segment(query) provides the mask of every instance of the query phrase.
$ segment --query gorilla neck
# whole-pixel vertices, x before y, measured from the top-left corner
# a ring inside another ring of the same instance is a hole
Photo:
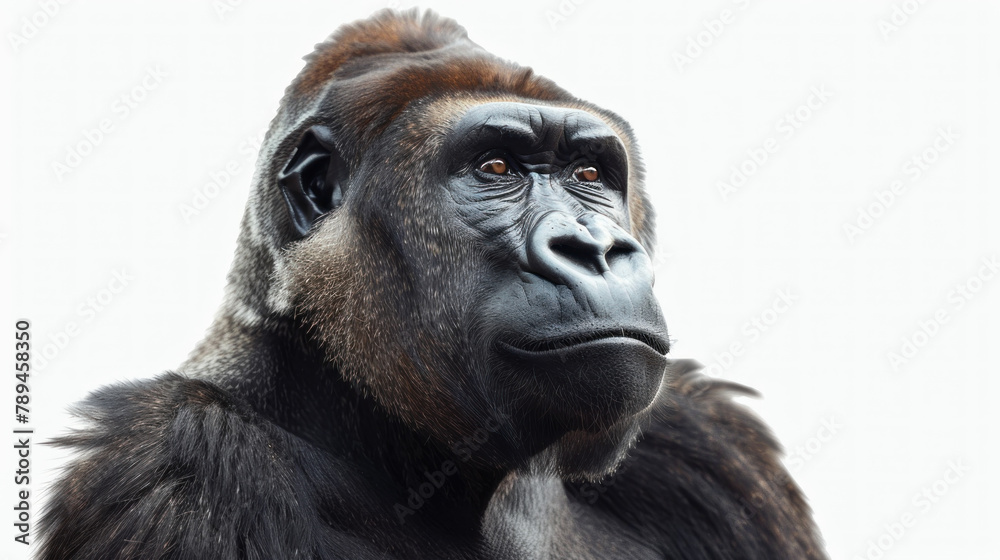
[[[321,350],[308,340],[300,326],[284,320],[267,328],[240,326],[236,319],[219,318],[201,345],[180,368],[183,373],[212,381],[251,406],[258,414],[309,444],[347,461],[359,468],[359,478],[371,481],[372,501],[394,496],[396,503],[406,505],[411,491],[430,481],[437,486],[432,497],[424,499],[413,519],[425,522],[447,520],[450,525],[476,531],[505,501],[498,488],[520,487],[545,481],[546,493],[563,490],[559,478],[598,479],[619,462],[638,430],[634,421],[612,432],[596,434],[552,432],[532,450],[515,450],[518,436],[506,426],[480,437],[476,433],[462,439],[463,443],[449,446],[419,432],[343,379],[337,370],[327,363]],[[574,464],[570,472],[559,465]],[[393,503],[386,505],[387,512],[393,512]]]
[[[474,528],[486,509],[491,497],[510,469],[488,467],[463,459],[447,447],[418,432],[341,377],[338,371],[327,363],[322,352],[303,335],[304,331],[287,321],[264,329],[257,327],[241,327],[235,319],[219,318],[210,330],[207,337],[179,370],[185,374],[210,380],[247,403],[259,414],[298,438],[339,458],[348,457],[384,498],[386,488],[393,488],[399,503],[406,504],[410,487],[416,489],[428,481],[426,472],[440,481],[439,473],[447,479],[413,518],[429,519],[439,515],[453,518],[454,522]],[[232,354],[233,347],[241,349],[239,354]]]

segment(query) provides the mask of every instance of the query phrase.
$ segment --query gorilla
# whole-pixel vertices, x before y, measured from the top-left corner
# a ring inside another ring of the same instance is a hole
[[[430,13],[385,11],[341,28],[306,57],[305,67],[288,87],[262,147],[222,308],[203,340],[176,372],[99,389],[74,409],[87,426],[56,441],[80,453],[53,487],[43,520],[42,559],[825,559],[805,498],[779,462],[779,447],[764,425],[731,397],[751,390],[701,376],[694,362],[668,359],[668,332],[653,292],[654,216],[643,187],[643,168],[633,133],[623,118],[569,94],[551,81],[482,50],[456,22]]]

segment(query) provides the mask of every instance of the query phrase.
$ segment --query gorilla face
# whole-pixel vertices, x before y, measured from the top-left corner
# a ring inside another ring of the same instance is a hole
[[[637,420],[661,388],[669,346],[662,316],[652,292],[653,276],[649,255],[630,233],[629,155],[619,135],[602,119],[584,110],[507,101],[470,103],[466,99],[413,107],[398,117],[364,158],[347,171],[328,129],[314,126],[301,141],[281,179],[292,214],[305,223],[304,238],[292,248],[293,272],[288,286],[297,307],[342,373],[408,422],[446,440],[502,419],[501,427],[480,455],[487,461],[521,461],[547,450],[554,468],[564,473],[600,476],[622,457],[638,428]]]
[[[653,276],[650,260],[642,246],[631,236],[627,204],[628,157],[620,139],[603,121],[585,111],[508,102],[481,104],[465,112],[445,137],[442,150],[449,164],[446,184],[455,213],[483,247],[490,270],[484,280],[488,288],[477,312],[490,333],[489,358],[505,366],[502,384],[525,413],[557,424],[562,429],[603,430],[649,405],[661,383],[668,347],[665,324],[652,292]]]

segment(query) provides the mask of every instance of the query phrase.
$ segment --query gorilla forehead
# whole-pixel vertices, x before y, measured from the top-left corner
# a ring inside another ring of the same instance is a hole
[[[460,159],[471,151],[473,156],[479,150],[502,146],[523,155],[547,155],[550,160],[544,163],[553,163],[577,157],[594,157],[614,158],[623,163],[627,161],[625,146],[621,139],[611,127],[597,116],[580,109],[549,106],[507,101],[481,103],[465,111],[451,129],[445,141],[445,152],[455,154]]]

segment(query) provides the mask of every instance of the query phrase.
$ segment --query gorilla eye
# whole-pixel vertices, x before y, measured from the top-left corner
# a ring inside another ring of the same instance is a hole
[[[593,182],[598,180],[599,176],[598,170],[593,166],[580,166],[574,172],[574,178],[581,181]]]
[[[479,166],[479,170],[485,173],[499,175],[506,174],[509,169],[508,163],[503,158],[493,158],[483,163]]]

